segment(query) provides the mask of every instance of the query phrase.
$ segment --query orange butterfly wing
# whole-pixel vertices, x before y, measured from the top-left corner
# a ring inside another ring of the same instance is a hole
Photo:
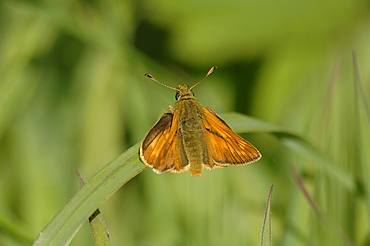
[[[210,167],[205,166],[210,169],[219,167],[223,167],[231,165],[245,165],[256,161],[260,159],[261,155],[257,149],[238,135],[232,131],[230,127],[219,117],[212,111],[204,107],[202,107],[204,111],[204,130],[207,143],[210,160]]]
[[[186,171],[189,169],[188,161],[185,156],[183,156],[184,151],[180,151],[183,146],[181,139],[181,134],[178,128],[178,121],[177,116],[172,113],[165,113],[148,133],[142,143],[140,149],[140,157],[143,162],[157,173],[170,172],[178,173]]]

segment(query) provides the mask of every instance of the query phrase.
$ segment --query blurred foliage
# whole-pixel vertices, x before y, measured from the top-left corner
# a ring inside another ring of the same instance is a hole
[[[212,65],[220,68],[194,90],[202,105],[213,108],[216,112],[237,111],[283,127],[298,134],[322,153],[332,163],[332,168],[347,173],[357,186],[347,189],[329,172],[319,168],[315,160],[293,151],[294,147],[275,135],[264,133],[242,135],[259,149],[264,158],[254,165],[205,171],[201,178],[192,178],[189,173],[156,175],[148,169],[127,183],[100,207],[108,225],[115,245],[258,245],[267,195],[271,184],[275,186],[272,204],[273,241],[275,245],[352,245],[370,245],[370,207],[370,120],[369,116],[370,70],[366,68],[370,62],[370,4],[365,0],[291,1],[179,1],[157,0],[148,1],[88,0],[83,1],[5,0],[0,2],[0,245],[30,245],[45,226],[80,189],[74,169],[78,169],[87,181],[107,163],[142,139],[166,108],[174,102],[174,93],[143,76],[147,71],[168,85],[193,84],[203,76]],[[323,214],[317,214],[292,178],[291,164],[296,166],[305,186]],[[93,245],[86,223],[70,245]],[[331,223],[323,223],[322,216]]]

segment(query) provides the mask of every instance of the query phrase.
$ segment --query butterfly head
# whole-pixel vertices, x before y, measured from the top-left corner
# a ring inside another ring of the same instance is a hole
[[[188,85],[179,85],[176,89],[177,91],[175,97],[176,100],[184,100],[191,99],[195,98],[195,96],[193,92],[191,90]]]

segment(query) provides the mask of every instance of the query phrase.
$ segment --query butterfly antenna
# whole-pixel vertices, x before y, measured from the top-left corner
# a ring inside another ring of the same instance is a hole
[[[198,85],[204,80],[212,73],[213,73],[213,71],[218,67],[214,66],[213,66],[201,80],[192,86],[190,87],[190,91],[191,90]]]
[[[178,91],[178,89],[167,85],[157,80],[155,77],[148,73],[146,73],[145,76],[149,77],[149,78],[158,83],[161,85],[174,90]]]

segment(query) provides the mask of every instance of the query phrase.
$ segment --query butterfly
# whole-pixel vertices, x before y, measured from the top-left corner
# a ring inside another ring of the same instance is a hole
[[[211,169],[215,168],[226,167],[232,165],[238,166],[253,163],[261,158],[260,152],[251,144],[232,131],[225,121],[220,118],[216,113],[200,104],[195,97],[192,89],[198,85],[218,67],[212,67],[208,72],[205,77],[191,87],[187,85],[180,85],[175,88],[162,83],[149,74],[145,75],[160,84],[176,91],[176,101],[174,106],[169,106],[167,112],[164,113],[158,121],[149,131],[141,144],[139,152],[141,161],[155,172],[159,174],[166,172],[176,173],[180,173],[190,170],[191,176],[201,176],[203,168]]]

